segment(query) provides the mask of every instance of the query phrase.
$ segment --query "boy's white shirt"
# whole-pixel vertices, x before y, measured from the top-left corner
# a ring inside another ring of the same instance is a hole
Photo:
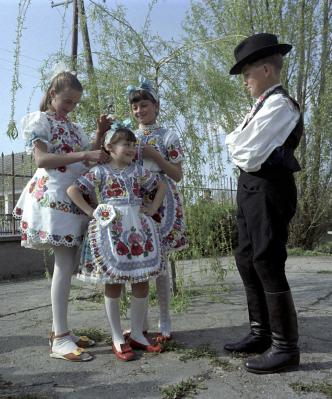
[[[246,172],[256,172],[272,153],[274,149],[282,145],[286,140],[298,122],[300,115],[299,111],[290,100],[286,98],[281,94],[274,94],[266,99],[263,106],[244,128],[243,127],[250,114],[247,114],[243,122],[234,131],[227,135],[226,142],[230,154],[235,164]],[[268,92],[281,85],[281,83],[271,87],[262,94],[263,96]]]

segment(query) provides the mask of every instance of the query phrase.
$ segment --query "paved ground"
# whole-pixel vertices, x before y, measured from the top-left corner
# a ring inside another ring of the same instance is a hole
[[[138,360],[127,363],[118,362],[105,341],[100,342],[91,352],[96,356],[92,362],[76,364],[49,358],[46,338],[51,321],[49,292],[50,282],[45,279],[34,279],[4,282],[0,282],[0,398],[110,398],[114,399],[167,398],[179,398],[175,394],[180,388],[198,386],[196,398],[201,399],[239,399],[283,399],[302,398],[313,399],[332,397],[332,257],[292,257],[287,262],[288,274],[299,316],[302,363],[298,371],[264,376],[247,373],[242,366],[243,359],[231,357],[223,351],[224,343],[247,334],[247,315],[244,295],[238,275],[235,271],[227,273],[226,283],[229,289],[213,299],[211,289],[217,287],[213,277],[197,272],[199,265],[195,263],[183,263],[185,281],[191,274],[202,294],[193,298],[186,312],[174,314],[173,319],[175,343],[185,345],[186,349],[169,351],[159,355],[138,353]],[[88,300],[94,292],[91,287],[80,288],[76,281],[71,296],[81,298],[72,301],[70,307],[70,322],[75,328],[92,327],[107,331],[103,305]],[[156,307],[151,310],[151,323],[156,324]],[[161,389],[170,386],[173,392],[166,395]],[[210,350],[216,350],[215,354],[199,346],[207,343]],[[198,347],[205,353],[206,357],[200,357]]]

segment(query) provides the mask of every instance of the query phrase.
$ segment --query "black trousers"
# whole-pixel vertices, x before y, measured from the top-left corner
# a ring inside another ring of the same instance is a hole
[[[237,200],[238,207],[237,216],[239,243],[235,253],[236,264],[244,284],[244,286],[262,292],[277,292],[288,291],[289,287],[285,273],[285,262],[287,258],[286,245],[288,237],[288,230],[289,222],[296,212],[297,193],[293,173],[284,173],[272,178],[268,176],[261,177],[241,171],[238,183]]]

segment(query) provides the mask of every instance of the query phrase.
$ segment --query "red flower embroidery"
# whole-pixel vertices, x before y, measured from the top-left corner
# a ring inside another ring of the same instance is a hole
[[[157,223],[161,223],[161,217],[159,213],[155,213],[152,217],[154,221],[155,220]]]
[[[167,237],[168,240],[174,240],[174,238],[173,234],[170,233]]]
[[[21,240],[24,241],[28,240],[27,239],[27,234],[25,233],[24,232],[21,236]]]
[[[176,159],[177,158],[179,154],[178,151],[174,150],[171,150],[169,154],[172,159]]]
[[[92,272],[93,270],[93,264],[91,263],[87,263],[85,266],[85,267],[88,272]]]
[[[134,242],[131,247],[131,254],[135,256],[138,256],[142,254],[143,253],[143,249],[141,245],[137,242]]]
[[[22,215],[22,211],[23,212],[21,208],[16,208],[15,211],[16,215]]]
[[[102,211],[101,214],[102,217],[108,218],[109,216],[109,212],[107,211]]]
[[[29,193],[32,193],[35,187],[36,183],[35,181],[33,182],[32,182],[29,188]]]
[[[48,178],[47,177],[43,177],[39,179],[38,180],[37,184],[39,188],[43,188]]]
[[[62,134],[64,133],[64,129],[63,128],[59,128],[59,133]]]
[[[73,151],[72,147],[67,144],[63,144],[62,146],[62,150],[67,153],[73,152]]]
[[[183,214],[180,208],[177,208],[176,211],[176,217],[178,218],[182,218],[183,216]]]
[[[116,246],[116,250],[117,252],[120,256],[127,255],[129,253],[129,249],[128,248],[123,242],[119,241]]]
[[[61,166],[56,169],[63,173],[66,172],[66,166]]]
[[[22,222],[21,226],[23,230],[26,230],[28,226],[28,223],[26,221],[22,221]]]
[[[42,239],[46,238],[47,235],[46,232],[42,231],[39,232],[39,237]]]
[[[145,244],[145,250],[151,252],[154,250],[153,244],[151,240],[147,240]]]

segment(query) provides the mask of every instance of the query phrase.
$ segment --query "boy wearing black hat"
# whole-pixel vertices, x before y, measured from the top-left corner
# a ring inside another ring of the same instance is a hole
[[[303,131],[303,119],[297,102],[289,96],[280,83],[280,74],[283,58],[293,47],[288,44],[279,44],[276,36],[269,33],[260,33],[249,37],[240,43],[234,50],[236,63],[229,72],[234,75],[243,73],[245,87],[257,101],[240,126],[227,136],[226,141],[231,157],[240,170],[237,195],[238,210],[237,215],[239,242],[235,255],[237,266],[244,284],[247,298],[250,326],[250,333],[241,341],[225,345],[225,349],[229,351],[262,354],[245,362],[245,367],[248,371],[261,374],[277,372],[299,365],[300,355],[297,344],[298,338],[297,318],[291,292],[285,275],[286,247],[289,222],[295,213],[297,196],[293,172],[299,171],[300,167],[294,155]]]

